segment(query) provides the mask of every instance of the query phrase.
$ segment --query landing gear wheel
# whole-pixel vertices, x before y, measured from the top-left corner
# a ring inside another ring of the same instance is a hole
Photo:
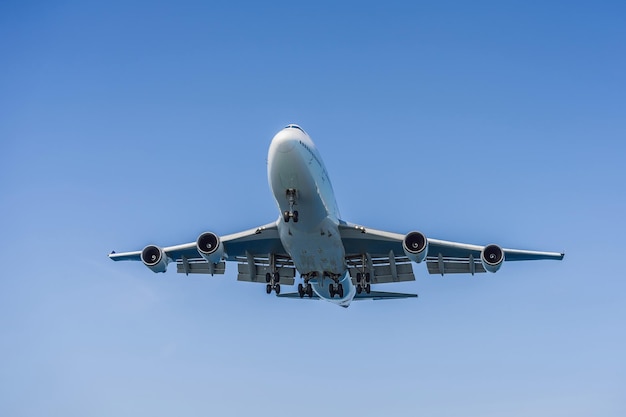
[[[293,211],[293,216],[292,214],[293,220],[293,222],[296,223],[298,222],[299,214],[297,210],[295,211]]]
[[[290,219],[291,216],[290,215],[289,211],[285,211],[283,214],[283,219],[285,223],[288,223]]]
[[[332,284],[329,284],[329,289],[330,297],[333,298],[334,298],[335,292],[334,288],[334,284],[330,283]]]
[[[280,284],[276,284],[274,289],[277,296],[278,295],[280,294]]]
[[[362,290],[362,288],[360,285],[356,287],[356,290],[357,294],[361,294]]]
[[[302,297],[303,299],[305,292],[303,286],[300,282],[298,285],[298,293],[301,299]]]
[[[344,294],[343,287],[341,283],[339,284],[338,285],[338,294],[340,298],[343,298]]]
[[[366,273],[365,276],[365,281],[368,283],[370,283],[370,273]]]
[[[269,284],[267,284],[266,287],[266,293],[269,294],[271,293],[272,289],[271,285]]]
[[[270,273],[266,273],[265,280],[266,278],[266,283],[270,283],[271,279],[271,275]]]
[[[274,275],[274,280],[277,285],[280,281],[280,276],[278,272],[277,271]]]
[[[366,293],[369,294],[370,294],[371,288],[370,284],[368,283],[365,288]]]
[[[306,292],[309,298],[312,298],[313,294],[312,286],[309,284],[307,287]]]
[[[359,283],[361,282],[361,278],[362,276],[360,272],[356,274],[356,282]]]

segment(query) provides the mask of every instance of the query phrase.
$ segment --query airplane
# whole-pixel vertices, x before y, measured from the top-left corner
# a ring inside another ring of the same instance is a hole
[[[195,242],[165,247],[149,245],[139,251],[108,254],[113,261],[129,260],[140,261],[155,273],[164,273],[170,263],[175,262],[178,273],[193,274],[224,274],[227,261],[237,263],[238,281],[264,283],[267,294],[275,293],[278,297],[293,298],[321,299],[347,308],[353,300],[415,298],[417,294],[375,291],[370,286],[380,284],[414,281],[413,263],[425,263],[429,274],[496,273],[504,262],[548,259],[563,260],[564,253],[509,249],[493,244],[483,246],[433,239],[416,230],[401,234],[378,230],[344,221],[340,215],[331,181],[321,156],[308,134],[297,124],[289,124],[273,137],[268,152],[268,182],[280,214],[277,220],[252,229],[222,236],[209,231],[200,234]],[[294,286],[296,273],[300,274],[301,281],[297,286],[298,292],[281,294],[281,284]]]

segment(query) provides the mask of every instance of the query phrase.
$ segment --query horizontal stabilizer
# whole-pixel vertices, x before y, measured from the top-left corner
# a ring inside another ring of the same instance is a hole
[[[370,294],[363,292],[360,294],[355,295],[354,300],[382,300],[391,299],[412,298],[416,298],[419,296],[416,294],[401,293],[391,292],[371,291]],[[300,295],[297,293],[286,293],[278,295],[278,297],[283,298],[295,298],[300,299]],[[318,300],[321,298],[314,294],[312,298],[305,295],[303,299],[314,299]]]
[[[391,299],[412,298],[417,298],[419,295],[415,294],[390,292],[372,291],[368,294],[364,292],[360,294],[355,295],[354,300],[382,300]]]

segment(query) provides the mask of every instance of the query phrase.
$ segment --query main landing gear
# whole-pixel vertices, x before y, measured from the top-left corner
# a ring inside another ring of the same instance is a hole
[[[339,298],[343,298],[344,296],[344,292],[343,287],[341,283],[339,283],[339,279],[342,275],[329,274],[330,278],[334,281],[333,282],[329,284],[329,288],[330,298],[334,298],[335,294],[339,296]]]
[[[370,282],[370,274],[368,273],[364,273],[358,272],[356,276],[356,279],[357,283],[356,288],[357,294],[361,294],[361,293],[364,289],[367,294],[370,294],[371,289]]]
[[[298,284],[298,293],[300,297],[301,298],[302,298],[306,295],[310,298],[312,298],[313,294],[312,286],[309,281],[314,275],[315,274],[304,274],[301,276],[304,280],[304,285],[301,283]]]
[[[298,211],[293,209],[295,204],[296,206],[296,201],[297,193],[296,189],[291,188],[286,190],[286,197],[289,204],[289,210],[283,213],[283,219],[285,223],[288,223],[290,219],[293,219],[293,222],[296,223],[298,222]]]
[[[278,295],[280,294],[280,276],[278,272],[271,273],[267,272],[269,273],[266,273],[266,293],[269,294],[274,290],[277,296]]]
[[[298,293],[300,297],[301,298],[302,298],[306,295],[310,298],[312,298],[313,292],[311,284],[307,283],[303,285],[304,284],[300,283],[298,285]]]

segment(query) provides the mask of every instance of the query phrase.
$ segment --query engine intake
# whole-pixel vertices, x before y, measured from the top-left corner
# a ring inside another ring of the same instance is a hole
[[[214,233],[210,232],[205,232],[199,236],[196,243],[198,252],[202,258],[211,263],[218,263],[222,260],[224,253],[223,245],[218,235]]]
[[[142,250],[141,255],[141,259],[144,264],[155,273],[160,272],[166,272],[168,262],[168,258],[164,252],[160,247],[153,245],[148,245]]]
[[[428,250],[428,241],[424,234],[420,232],[414,231],[406,235],[403,241],[403,248],[406,255],[411,261],[418,263],[422,262],[426,258]]]
[[[485,247],[481,253],[481,260],[484,267],[486,271],[494,273],[499,270],[504,260],[504,252],[500,246],[492,244]]]

